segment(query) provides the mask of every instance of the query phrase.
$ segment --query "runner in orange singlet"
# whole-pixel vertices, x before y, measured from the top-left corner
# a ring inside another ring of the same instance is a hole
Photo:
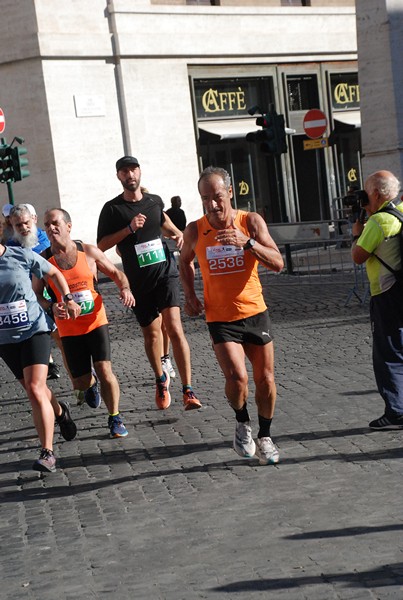
[[[128,434],[119,411],[119,403],[120,391],[118,382],[112,368],[108,322],[102,298],[97,289],[97,270],[101,271],[115,282],[120,292],[120,299],[125,307],[132,307],[135,302],[126,277],[96,246],[73,241],[70,236],[72,225],[70,216],[64,209],[49,209],[45,214],[45,229],[51,244],[48,260],[62,272],[69,284],[72,297],[81,307],[80,317],[75,321],[64,318],[63,308],[60,304],[60,293],[50,284],[56,302],[50,302],[44,299],[39,301],[46,303],[46,309],[52,313],[55,319],[61,339],[67,363],[73,379],[74,390],[85,390],[85,400],[93,409],[100,405],[102,397],[109,411],[108,425],[110,430],[111,437],[124,437]],[[37,294],[41,291],[36,288]]]
[[[185,310],[191,317],[205,313],[216,356],[226,380],[225,388],[226,396],[236,415],[236,427],[233,445],[235,450],[240,456],[249,458],[257,455],[261,464],[271,464],[279,462],[279,453],[270,436],[270,429],[275,407],[276,389],[274,378],[274,351],[268,311],[262,295],[262,289],[257,270],[259,264],[278,273],[283,267],[283,259],[261,216],[257,213],[234,210],[231,203],[233,193],[229,174],[223,168],[209,167],[201,173],[198,186],[206,216],[189,224],[185,231],[180,263],[180,271],[186,299]],[[259,430],[256,443],[253,439],[247,406],[248,380],[245,357],[251,361],[256,390],[255,397],[258,412]],[[204,284],[204,305],[196,295],[194,287],[194,259],[197,255]]]

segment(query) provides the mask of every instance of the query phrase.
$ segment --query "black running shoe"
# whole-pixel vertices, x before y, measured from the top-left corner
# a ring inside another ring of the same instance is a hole
[[[56,418],[56,422],[60,428],[60,432],[62,436],[66,441],[70,441],[75,438],[77,433],[77,429],[76,425],[72,419],[70,413],[69,408],[69,404],[61,399],[58,404],[62,407],[62,415]]]
[[[56,379],[60,378],[60,373],[58,365],[54,362],[50,362],[48,366],[48,371],[47,380]]]
[[[384,413],[384,415],[377,419],[369,423],[369,428],[376,430],[398,430],[403,429],[403,416],[394,418],[388,417]]]

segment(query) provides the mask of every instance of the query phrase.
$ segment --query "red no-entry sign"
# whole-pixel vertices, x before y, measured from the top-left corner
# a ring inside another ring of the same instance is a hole
[[[303,123],[304,130],[307,136],[312,139],[316,139],[321,137],[325,132],[327,128],[327,119],[325,114],[321,110],[317,109],[310,109],[306,114],[304,118]]]
[[[5,126],[5,118],[3,110],[0,107],[0,134],[4,132]]]

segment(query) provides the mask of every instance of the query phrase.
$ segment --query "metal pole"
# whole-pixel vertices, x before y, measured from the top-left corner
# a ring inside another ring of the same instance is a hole
[[[8,181],[7,184],[8,195],[10,204],[14,205],[14,196],[12,182]]]
[[[323,208],[323,199],[322,178],[320,160],[320,154],[321,150],[317,148],[315,151],[316,155],[317,181],[318,179],[318,194],[319,200],[320,216],[320,220],[324,221]]]
[[[292,256],[291,251],[290,244],[285,244],[285,252],[286,266],[287,274],[292,275],[293,273],[293,269]]]
[[[281,222],[285,223],[290,221],[287,214],[285,202],[283,182],[282,176],[281,161],[281,156],[276,154],[274,156],[275,172],[277,188],[278,197],[279,201],[280,215]]]

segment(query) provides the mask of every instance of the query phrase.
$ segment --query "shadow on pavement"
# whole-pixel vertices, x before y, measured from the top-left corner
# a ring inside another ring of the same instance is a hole
[[[386,564],[378,568],[366,571],[340,574],[341,573],[323,573],[317,576],[306,576],[289,578],[277,578],[267,579],[247,580],[210,588],[213,591],[225,593],[238,592],[275,590],[299,588],[306,586],[317,584],[327,584],[332,583],[336,584],[345,583],[345,587],[359,587],[370,585],[371,589],[378,587],[394,586],[399,585],[395,582],[401,575],[403,563],[395,563],[390,565]]]
[[[50,486],[46,487],[17,490],[1,493],[0,498],[1,503],[24,502],[35,500],[48,500],[60,497],[76,496],[80,494],[110,487],[118,486],[126,483],[139,481],[161,477],[165,477],[182,474],[183,475],[194,473],[225,469],[237,466],[242,466],[248,468],[252,466],[256,466],[256,461],[252,464],[246,460],[240,459],[236,460],[217,463],[212,463],[184,468],[180,467],[173,469],[148,471],[143,473],[135,474],[119,478],[112,478],[74,485],[53,485],[55,475],[43,475],[39,474],[36,478],[38,481],[42,479],[43,483],[47,484],[47,478],[52,477],[49,480]],[[18,465],[21,471],[23,468],[30,469],[32,462],[24,461]],[[30,477],[25,481],[29,483],[34,482],[34,478]],[[12,480],[9,485],[15,485],[16,481]],[[21,477],[18,484],[21,485]]]
[[[325,530],[309,532],[284,536],[284,539],[297,540],[317,539],[363,535],[382,532],[396,531],[403,530],[403,524],[390,524],[392,525],[372,526],[362,526],[342,528],[341,529]]]
[[[49,498],[74,495],[124,483],[163,477],[165,478],[180,474],[203,473],[215,470],[229,469],[240,466],[269,469],[274,466],[259,467],[255,459],[241,459],[212,463],[206,463],[189,467],[180,466],[173,468],[147,471],[121,478],[112,478],[109,473],[108,479],[77,485],[67,485],[57,486],[52,484],[55,474],[49,482],[52,486],[48,488],[15,490],[0,494],[1,502],[22,502],[42,498]],[[64,457],[59,460],[59,466],[61,470],[83,468],[95,465],[104,465],[109,467],[122,462],[132,464],[151,460],[153,461],[182,456],[195,452],[216,450],[222,448],[229,448],[229,442],[221,442],[217,444],[198,444],[157,447],[145,450],[132,450],[126,453],[123,447],[117,451],[89,454],[72,457]],[[297,457],[283,458],[280,465],[276,465],[276,469],[291,465],[325,461],[329,462],[336,461],[355,462],[376,461],[380,459],[403,459],[403,448],[397,448],[392,450],[378,450],[373,452],[339,453]],[[12,473],[26,471],[31,471],[32,461],[23,460],[8,463],[2,471]],[[20,477],[17,485],[23,485],[24,480]],[[15,480],[11,480],[8,485],[12,486],[16,484]]]

